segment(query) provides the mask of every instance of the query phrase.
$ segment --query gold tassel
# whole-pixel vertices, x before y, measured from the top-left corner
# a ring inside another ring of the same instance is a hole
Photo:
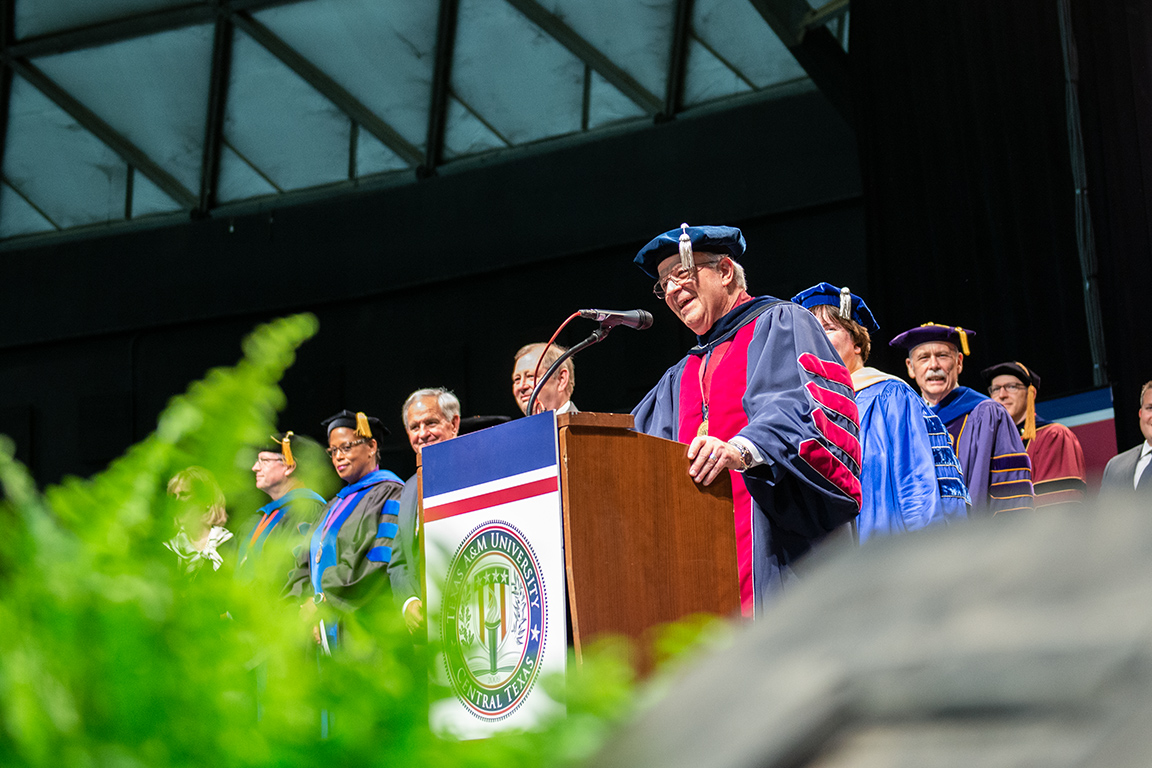
[[[1022,440],[1026,442],[1035,438],[1036,432],[1036,419],[1035,404],[1037,389],[1032,385],[1028,386],[1026,411],[1024,428],[1021,434]]]
[[[694,262],[691,238],[687,233],[688,225],[685,223],[681,223],[682,233],[679,237],[679,245],[680,265],[686,270],[691,270],[694,266]]]
[[[371,430],[366,415],[362,412],[357,412],[356,417],[356,428],[355,432],[358,436],[366,438],[371,438],[372,436]]]
[[[967,334],[965,330],[960,327],[956,327],[961,339],[961,351],[966,356],[970,356]]]
[[[288,431],[285,436],[280,442],[285,463],[286,467],[291,468],[295,466],[295,461],[291,451],[290,440],[294,434],[292,431]]]

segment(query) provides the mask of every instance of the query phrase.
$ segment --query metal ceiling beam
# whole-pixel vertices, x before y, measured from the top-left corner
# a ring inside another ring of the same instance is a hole
[[[841,17],[849,11],[850,0],[831,0],[822,6],[812,10],[806,14],[802,22],[807,31],[823,25],[832,19]]]
[[[432,174],[442,161],[447,119],[447,110],[458,13],[458,0],[440,0],[435,56],[424,165],[419,170],[420,177],[426,177]]]
[[[277,6],[293,4],[304,0],[215,0],[199,4],[165,9],[68,30],[32,37],[12,44],[8,48],[9,55],[20,58],[31,58],[104,45],[173,30],[213,23],[219,15],[237,11],[256,11]]]
[[[821,24],[810,28],[814,19],[818,19],[820,11],[814,11],[806,0],[750,0],[751,3],[793,55],[812,80],[850,126],[853,121],[850,87],[850,75],[847,53],[827,28]],[[847,8],[836,7],[828,16],[845,12]]]
[[[44,219],[57,231],[63,231],[63,229],[58,223],[17,187],[5,176],[0,176],[0,183],[8,187],[15,194],[19,197],[40,216]]]
[[[659,114],[664,107],[664,101],[650,92],[630,75],[570,28],[559,18],[532,0],[505,0],[577,57],[589,66],[651,115]]]
[[[663,117],[670,120],[679,111],[683,96],[683,86],[685,77],[688,40],[691,27],[693,0],[677,0],[673,35],[663,112]]]
[[[423,153],[323,71],[292,48],[269,29],[244,12],[232,13],[233,23],[301,77],[364,129],[371,133],[400,157],[414,167],[424,161]]]
[[[206,216],[216,203],[224,120],[231,63],[233,28],[230,17],[222,15],[217,18],[214,36],[209,95],[205,125],[205,138],[203,146],[201,180],[197,213]]]
[[[805,31],[802,21],[811,8],[805,0],[750,0],[751,3],[783,43],[790,49],[802,42]]]
[[[80,124],[119,155],[123,160],[145,176],[185,209],[192,210],[198,206],[198,197],[141,150],[68,93],[33,65],[20,59],[6,58],[5,63],[17,74],[26,80]]]

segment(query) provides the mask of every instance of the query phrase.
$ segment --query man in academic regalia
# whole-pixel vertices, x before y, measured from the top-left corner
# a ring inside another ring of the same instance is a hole
[[[298,454],[305,438],[300,438],[290,432],[272,436],[269,443],[262,446],[251,469],[254,473],[256,487],[271,498],[243,528],[239,538],[238,575],[251,576],[268,540],[283,540],[306,533],[317,518],[326,501],[321,495],[306,487],[299,477]],[[277,553],[277,557],[286,560],[285,571],[292,565],[290,552],[293,543],[282,543],[283,553]],[[319,448],[312,443],[318,453]]]
[[[1017,427],[1031,463],[1036,508],[1058,504],[1083,504],[1087,489],[1085,463],[1082,447],[1072,430],[1061,424],[1048,421],[1036,415],[1035,405],[1040,378],[1036,371],[1019,362],[1012,361],[985,368],[980,375],[988,383],[990,396],[1004,407]]]
[[[739,229],[721,226],[682,227],[654,238],[637,255],[634,262],[657,282],[653,291],[696,336],[700,343],[671,368],[633,411],[638,431],[689,444],[686,452],[689,475],[707,486],[724,471],[731,471],[742,610],[745,616],[761,613],[766,598],[790,580],[793,564],[827,534],[855,518],[860,508],[860,445],[851,378],[813,315],[798,305],[768,296],[752,297],[747,292],[743,267],[735,261],[745,252],[745,240]]]
[[[389,571],[394,601],[400,606],[409,631],[414,633],[423,627],[425,619],[422,602],[423,566],[421,555],[420,532],[422,528],[418,513],[419,496],[417,475],[413,475],[406,482],[400,499],[399,514],[399,534],[393,543],[392,558]],[[419,455],[422,447],[455,438],[460,430],[460,400],[444,387],[416,390],[406,400],[402,408],[405,430],[413,450]]]
[[[1015,425],[1002,407],[984,395],[957,384],[964,358],[969,352],[968,339],[976,334],[964,328],[928,323],[900,334],[890,341],[890,346],[907,350],[906,364],[909,377],[916,381],[923,399],[945,424],[962,467],[972,502],[972,517],[990,516],[1003,512],[1034,508],[1030,462]]]

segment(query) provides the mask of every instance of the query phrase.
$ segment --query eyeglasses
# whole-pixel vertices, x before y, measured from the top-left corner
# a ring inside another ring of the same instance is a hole
[[[334,457],[338,454],[344,455],[348,455],[354,447],[358,446],[367,442],[367,438],[362,438],[355,441],[349,442],[342,445],[328,448],[326,452],[330,457]]]
[[[679,286],[695,278],[698,266],[710,266],[718,263],[723,259],[708,260],[695,262],[693,268],[687,269],[682,265],[677,265],[666,275],[658,280],[653,287],[653,292],[657,298],[662,300],[666,297],[669,281],[675,281]]]
[[[283,462],[284,460],[282,456],[278,457],[257,457],[256,461],[263,466],[278,462]]]
[[[1011,392],[1023,391],[1028,388],[1026,385],[1018,383],[1013,383],[1009,384],[995,386],[991,386],[988,391],[990,395],[995,396],[999,391],[1004,390]]]

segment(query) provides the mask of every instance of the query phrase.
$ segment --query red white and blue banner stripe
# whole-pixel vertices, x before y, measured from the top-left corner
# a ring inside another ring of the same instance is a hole
[[[1115,417],[1111,389],[1105,388],[1036,403],[1037,415],[1047,420],[1061,423],[1070,428],[1079,440],[1084,454],[1088,485],[1094,492],[1099,486],[1103,472],[1108,460],[1117,454],[1117,443],[1115,429]],[[1132,404],[1130,414],[1134,418],[1138,405]]]
[[[553,465],[477,484],[469,487],[430,496],[426,493],[424,497],[425,524],[458,515],[491,508],[542,495],[559,491],[559,479],[557,467]]]

